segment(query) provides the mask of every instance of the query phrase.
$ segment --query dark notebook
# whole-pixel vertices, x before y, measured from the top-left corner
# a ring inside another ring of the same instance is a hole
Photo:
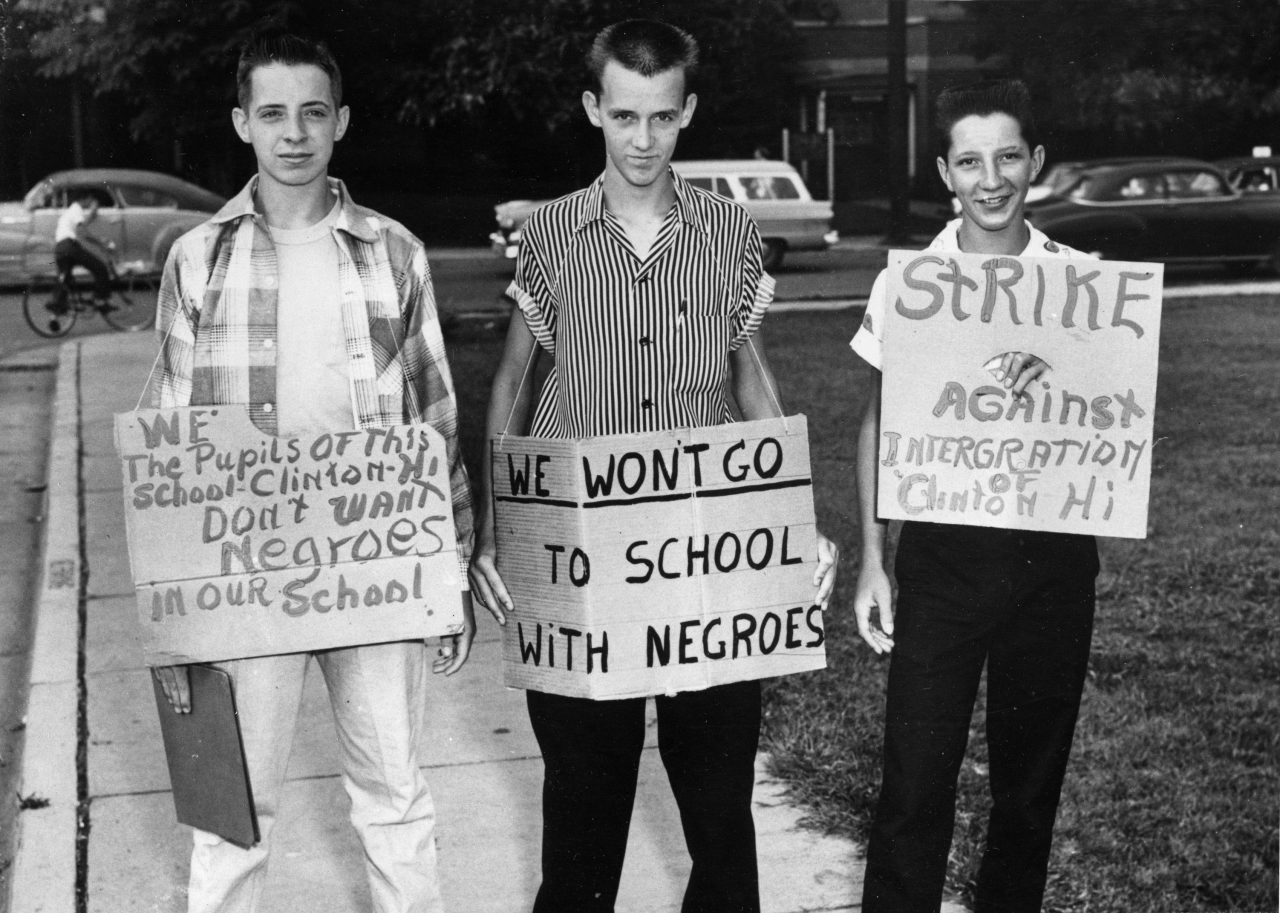
[[[188,665],[192,712],[182,715],[173,710],[154,676],[153,681],[177,818],[179,822],[220,836],[241,847],[250,847],[259,841],[258,826],[244,757],[230,677],[226,672],[206,665]]]

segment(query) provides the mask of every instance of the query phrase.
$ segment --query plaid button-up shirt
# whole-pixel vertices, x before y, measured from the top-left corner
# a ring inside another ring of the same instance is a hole
[[[360,429],[421,421],[434,427],[446,441],[459,560],[464,589],[473,538],[472,502],[469,481],[459,450],[455,395],[440,328],[429,267],[422,244],[401,225],[352,202],[342,182],[330,178],[331,188],[342,203],[334,234],[339,260],[340,296],[353,411]],[[253,207],[256,178],[209,220],[177,240],[166,263],[159,297],[157,329],[161,344],[151,402],[161,408],[226,404],[247,404],[252,422],[266,433],[277,433],[276,397],[278,269],[276,251],[261,215]]]

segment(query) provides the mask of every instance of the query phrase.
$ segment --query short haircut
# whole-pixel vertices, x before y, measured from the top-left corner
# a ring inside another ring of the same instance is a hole
[[[342,77],[337,62],[324,42],[274,30],[260,33],[250,38],[241,48],[236,74],[238,103],[241,108],[247,110],[251,99],[253,71],[260,67],[276,64],[295,66],[300,65],[315,65],[328,75],[335,107],[340,107],[342,102]]]
[[[684,30],[663,22],[641,19],[632,19],[619,22],[602,29],[595,38],[587,55],[586,62],[594,83],[594,90],[598,96],[602,89],[602,76],[608,61],[613,60],[626,69],[648,78],[675,68],[683,69],[685,95],[690,94],[699,63],[699,48],[695,39]]]
[[[950,151],[952,130],[956,123],[968,116],[987,116],[999,113],[1006,114],[1018,122],[1022,136],[1031,150],[1037,146],[1037,132],[1032,111],[1030,93],[1022,81],[1014,79],[999,80],[989,80],[947,88],[938,95],[935,104],[934,128],[938,154],[945,159]]]

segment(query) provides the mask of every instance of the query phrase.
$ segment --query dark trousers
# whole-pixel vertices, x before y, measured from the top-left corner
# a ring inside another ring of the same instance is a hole
[[[542,881],[534,907],[535,913],[609,913],[613,910],[622,869],[645,733],[645,700],[594,701],[528,691],[528,712],[544,759]],[[754,826],[751,807],[761,713],[760,683],[743,682],[657,699],[659,749],[679,810],[692,869],[681,913],[756,913],[760,910]]]
[[[76,240],[68,239],[57,242],[55,246],[55,261],[59,275],[69,277],[73,266],[81,266],[90,272],[94,279],[94,297],[100,301],[105,301],[110,296],[110,276],[108,268],[103,261],[91,253]]]
[[[987,731],[992,805],[975,897],[975,913],[1037,913],[1041,908],[1053,827],[1086,673],[1094,609],[1094,580],[1099,566],[1093,537],[905,523],[895,563],[899,592],[888,684],[882,787],[869,842],[863,913],[938,913],[955,817],[956,784],[983,665],[987,666]]]

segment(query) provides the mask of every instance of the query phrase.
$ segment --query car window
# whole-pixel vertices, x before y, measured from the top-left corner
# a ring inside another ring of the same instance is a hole
[[[736,179],[744,191],[747,200],[779,200],[800,199],[800,193],[794,182],[788,175],[775,175],[773,176],[741,176]]]
[[[1146,200],[1162,198],[1164,194],[1164,185],[1162,176],[1158,174],[1134,175],[1118,189],[1120,198],[1127,200]]]
[[[135,185],[119,185],[118,190],[125,206],[177,209],[179,205],[177,198],[170,194],[151,188]]]
[[[58,188],[56,193],[55,204],[58,208],[64,208],[86,195],[90,195],[96,199],[100,209],[116,208],[116,200],[107,187],[99,184],[91,185],[68,185]]]
[[[1232,183],[1240,190],[1244,192],[1268,192],[1277,189],[1277,176],[1275,166],[1254,166],[1238,170],[1233,176]]]
[[[688,183],[703,189],[709,190],[722,196],[731,199],[733,198],[729,183],[724,177],[692,177],[686,179]]]
[[[1201,170],[1187,170],[1166,173],[1169,196],[1176,199],[1195,199],[1228,195],[1228,191],[1219,176],[1215,173]]]

